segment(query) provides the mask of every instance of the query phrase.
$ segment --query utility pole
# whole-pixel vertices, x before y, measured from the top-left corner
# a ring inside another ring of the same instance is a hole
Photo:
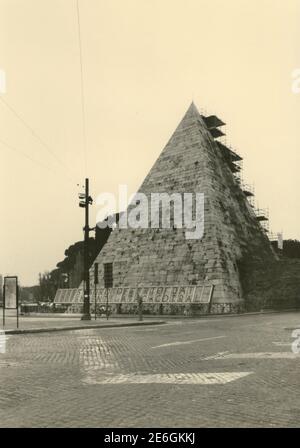
[[[113,286],[113,263],[104,263],[104,286],[106,290],[106,317],[108,321],[109,313],[109,306],[108,308],[109,300],[109,288],[112,288]]]
[[[90,309],[90,290],[89,267],[89,231],[93,229],[89,229],[89,205],[92,204],[92,199],[89,195],[89,180],[87,177],[85,180],[85,193],[79,193],[79,200],[80,198],[79,206],[85,209],[85,216],[84,239],[84,273],[83,277],[84,283],[84,295],[83,314],[80,320],[91,320]]]
[[[94,303],[95,321],[97,318],[97,293],[98,275],[98,262],[94,263]]]

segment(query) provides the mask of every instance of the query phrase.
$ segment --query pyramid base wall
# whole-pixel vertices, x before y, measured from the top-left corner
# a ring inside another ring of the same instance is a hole
[[[224,303],[212,303],[210,306],[208,303],[180,304],[173,304],[169,303],[159,304],[143,304],[143,316],[158,316],[168,315],[189,316],[195,316],[213,314],[235,314],[244,312],[245,309],[243,300],[239,302],[231,303],[230,302]],[[139,309],[137,304],[132,303],[128,304],[125,303],[121,304],[109,304],[110,314],[115,315],[120,315],[137,316],[139,313]],[[83,313],[83,304],[73,304],[68,307],[66,313]],[[94,316],[95,310],[94,305],[91,304],[90,312]],[[99,308],[97,308],[97,315],[99,312]]]
[[[210,279],[197,284],[149,285],[141,284],[137,287],[126,286],[120,287],[115,286],[106,290],[103,285],[98,284],[96,288],[91,283],[90,296],[90,309],[93,314],[95,311],[95,304],[96,302],[98,311],[106,309],[107,300],[112,314],[123,314],[134,315],[139,313],[138,304],[141,303],[144,315],[191,315],[214,314],[237,313],[243,312],[244,308],[244,302],[241,298],[240,289],[236,287],[236,281],[234,282],[228,278],[224,279]],[[68,313],[81,313],[83,306],[83,285],[77,289],[61,289],[57,291],[54,302],[65,306]]]

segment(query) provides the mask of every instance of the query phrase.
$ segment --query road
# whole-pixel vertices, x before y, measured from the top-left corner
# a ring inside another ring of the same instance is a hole
[[[193,319],[170,319],[165,325],[142,327],[79,330],[63,332],[7,336],[5,353],[0,353],[0,427],[236,427],[298,427],[300,420],[300,354],[292,352],[292,330],[300,327],[300,313],[273,314]]]

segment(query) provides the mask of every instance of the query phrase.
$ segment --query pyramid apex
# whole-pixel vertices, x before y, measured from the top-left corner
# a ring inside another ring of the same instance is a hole
[[[192,101],[187,111],[188,114],[188,112],[198,115],[196,116],[200,115],[200,114],[197,107],[194,102],[195,101]]]
[[[185,114],[183,119],[186,119],[195,118],[199,119],[201,115],[200,114],[197,107],[196,106],[193,100],[190,105]]]
[[[201,119],[201,116],[193,100],[187,110],[178,126],[178,128],[181,128],[187,126],[185,125],[189,125],[194,122],[199,122],[199,119]]]

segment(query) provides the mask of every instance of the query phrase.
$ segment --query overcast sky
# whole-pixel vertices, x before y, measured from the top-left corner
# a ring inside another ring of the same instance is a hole
[[[119,184],[127,184],[131,193],[138,188],[192,101],[209,113],[215,113],[225,121],[228,140],[244,159],[244,179],[255,186],[259,207],[269,207],[271,230],[284,232],[284,238],[300,238],[299,220],[300,216],[300,96],[291,92],[292,71],[300,66],[300,0],[79,0],[80,10],[87,134],[86,171],[82,127],[78,26],[75,0],[0,0],[0,68],[6,72],[7,91],[0,97],[30,125],[32,132],[0,100],[1,201],[0,274],[18,274],[23,285],[36,284],[39,271],[53,269],[64,256],[64,251],[69,245],[83,237],[83,210],[77,206],[78,182],[82,185],[86,174],[90,177],[93,196],[105,191],[117,193]],[[92,212],[92,224],[98,209],[95,205]],[[45,144],[36,139],[37,134]]]

